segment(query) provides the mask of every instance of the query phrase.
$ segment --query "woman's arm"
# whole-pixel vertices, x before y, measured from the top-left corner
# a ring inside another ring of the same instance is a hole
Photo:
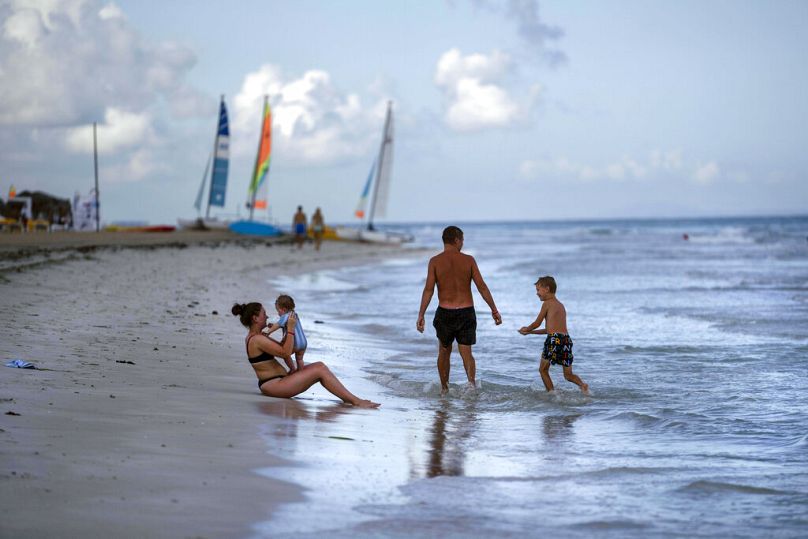
[[[261,335],[255,342],[260,351],[285,358],[290,357],[293,351],[294,345],[294,337],[287,338],[283,344]],[[296,316],[290,316],[287,325],[287,335],[294,335],[297,320]]]

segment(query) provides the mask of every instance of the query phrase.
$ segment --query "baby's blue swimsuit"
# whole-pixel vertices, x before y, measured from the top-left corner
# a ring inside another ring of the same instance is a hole
[[[293,350],[296,351],[305,350],[307,347],[307,341],[299,317],[298,317],[294,335],[294,345]],[[289,316],[295,311],[289,311],[281,316],[277,324],[282,327],[284,338],[287,334],[287,323]]]

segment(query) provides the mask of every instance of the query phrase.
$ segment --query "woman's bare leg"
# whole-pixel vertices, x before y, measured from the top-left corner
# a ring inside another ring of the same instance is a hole
[[[295,373],[277,381],[268,383],[260,387],[263,394],[274,397],[290,398],[304,392],[317,382],[321,383],[326,390],[347,403],[362,407],[376,407],[380,405],[358,397],[350,392],[345,387],[323,362],[318,362],[307,365]]]

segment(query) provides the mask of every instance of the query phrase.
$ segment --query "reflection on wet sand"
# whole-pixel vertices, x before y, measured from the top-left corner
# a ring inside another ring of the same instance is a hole
[[[426,477],[449,476],[462,476],[465,472],[464,467],[466,449],[465,445],[472,432],[477,420],[476,402],[468,402],[459,407],[445,405],[435,411],[429,439],[429,444],[425,468],[422,473]],[[417,477],[421,475],[418,470],[412,470],[411,477]]]
[[[286,419],[313,419],[316,421],[333,421],[339,416],[351,412],[353,408],[344,404],[331,402],[323,404],[304,403],[295,399],[270,399],[257,403],[258,409],[264,414]]]
[[[330,402],[324,405],[307,403],[294,399],[269,399],[256,404],[261,413],[282,419],[285,421],[274,422],[272,430],[269,434],[275,437],[286,438],[297,438],[299,420],[313,420],[317,422],[333,422],[340,416],[351,411],[352,407],[337,403]]]
[[[569,414],[567,415],[547,415],[543,417],[543,429],[546,441],[557,442],[572,436],[572,425],[583,415],[581,414]]]

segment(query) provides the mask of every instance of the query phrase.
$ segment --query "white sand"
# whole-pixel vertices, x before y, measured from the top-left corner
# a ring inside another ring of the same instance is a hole
[[[287,246],[195,235],[185,248],[105,248],[76,251],[68,240],[45,245],[0,243],[0,325],[5,329],[0,345],[0,360],[19,358],[35,363],[42,370],[0,369],[0,537],[243,537],[256,522],[266,521],[280,503],[300,500],[299,487],[260,476],[253,471],[276,463],[254,426],[272,420],[274,400],[260,396],[242,345],[245,331],[229,311],[234,300],[272,302],[276,294],[266,283],[272,272],[287,274],[362,262],[401,253],[397,248],[330,242],[317,254],[309,245],[302,253]],[[173,236],[157,243],[177,243]]]

